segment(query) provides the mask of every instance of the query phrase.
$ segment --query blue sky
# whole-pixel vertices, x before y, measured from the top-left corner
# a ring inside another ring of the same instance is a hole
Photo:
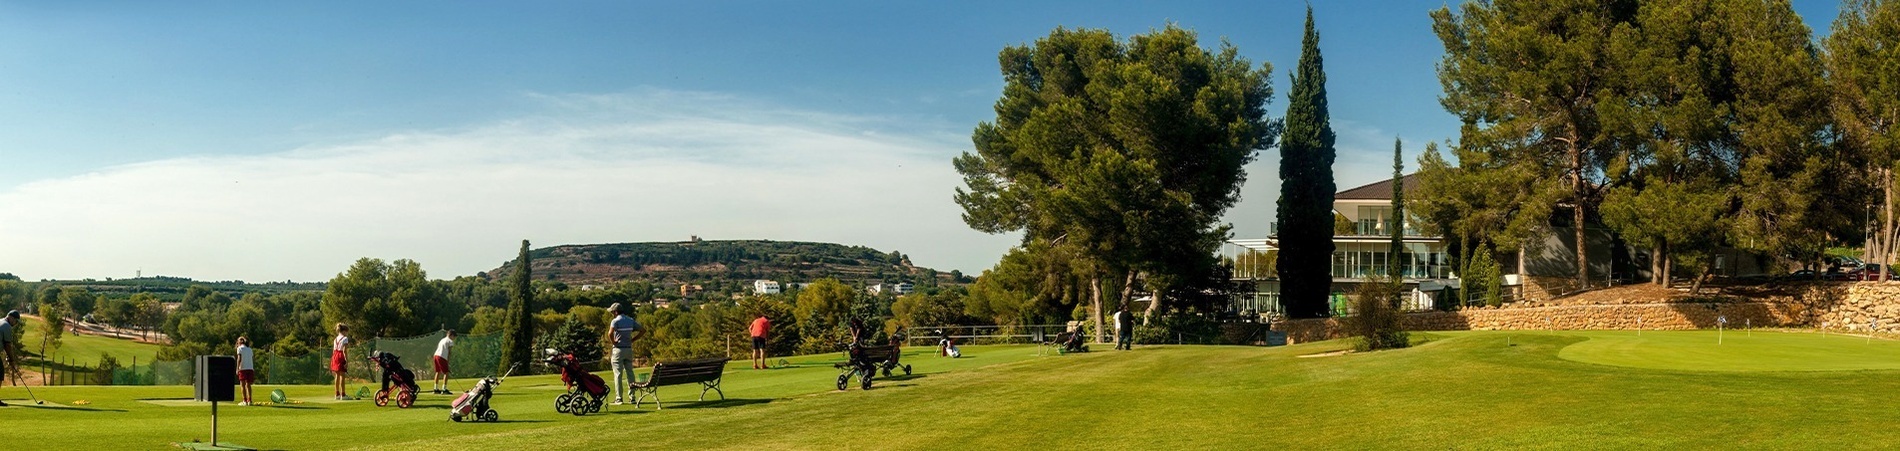
[[[1173,23],[1199,32],[1205,47],[1231,41],[1248,59],[1275,65],[1273,117],[1284,114],[1286,77],[1297,58],[1304,2],[746,2],[107,2],[16,2],[0,4],[0,218],[0,270],[31,278],[130,277],[134,271],[208,279],[324,280],[358,257],[415,258],[437,278],[471,274],[510,259],[520,238],[542,245],[679,240],[688,237],[832,241],[906,252],[922,265],[978,273],[1017,239],[971,232],[959,222],[950,195],[958,183],[948,159],[969,148],[968,133],[988,118],[1002,84],[994,60],[1001,47],[1030,42],[1058,26],[1108,29],[1123,37]],[[1442,53],[1425,16],[1440,1],[1319,2],[1315,3],[1341,156],[1335,169],[1341,189],[1386,178],[1392,138],[1406,138],[1408,155],[1455,134],[1457,123],[1438,106],[1434,64]],[[1242,202],[1229,216],[1241,237],[1263,235],[1277,190],[1275,150],[1250,168]],[[1822,34],[1839,8],[1833,1],[1796,1],[1796,9]]]

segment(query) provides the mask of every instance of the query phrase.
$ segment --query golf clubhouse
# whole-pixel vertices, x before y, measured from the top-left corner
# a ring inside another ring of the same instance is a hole
[[[1416,218],[1394,219],[1391,203],[1393,181],[1386,179],[1335,193],[1333,207],[1337,224],[1333,240],[1335,249],[1331,260],[1332,300],[1336,314],[1346,304],[1347,296],[1369,277],[1383,277],[1389,269],[1391,230],[1401,227],[1404,252],[1399,263],[1401,279],[1409,294],[1401,307],[1410,310],[1428,310],[1438,305],[1445,288],[1460,288],[1460,280],[1453,267],[1444,237],[1422,231]],[[1572,286],[1577,272],[1575,237],[1568,205],[1558,205],[1541,239],[1530,240],[1519,252],[1496,255],[1507,297],[1548,298],[1584,288]],[[1277,231],[1270,228],[1267,238],[1228,240],[1221,249],[1221,257],[1233,265],[1233,280],[1253,285],[1252,289],[1234,298],[1230,307],[1235,313],[1268,316],[1285,313],[1279,300],[1280,284],[1272,263],[1279,249]],[[1653,264],[1650,252],[1627,245],[1592,215],[1585,224],[1585,250],[1588,254],[1590,279],[1603,283],[1623,283],[1649,280]],[[1733,277],[1760,274],[1772,266],[1766,257],[1724,247],[1712,254],[1711,276]],[[1421,179],[1414,173],[1402,178],[1406,192],[1420,192]]]
[[[1395,220],[1391,203],[1392,183],[1389,179],[1341,191],[1334,195],[1333,209],[1335,216],[1351,226],[1343,224],[1335,230],[1333,256],[1331,260],[1332,287],[1335,310],[1343,306],[1346,296],[1369,277],[1386,276],[1391,259],[1400,258],[1400,277],[1410,293],[1403,306],[1408,309],[1430,309],[1434,304],[1434,297],[1445,287],[1456,287],[1458,283],[1448,259],[1445,240],[1420,230],[1413,219]],[[1253,314],[1268,315],[1285,312],[1279,301],[1280,284],[1272,263],[1278,248],[1277,230],[1270,230],[1267,239],[1230,239],[1222,248],[1222,257],[1234,263],[1234,280],[1253,283],[1252,293],[1239,295],[1233,301],[1232,310],[1243,315]],[[1401,229],[1404,254],[1400,257],[1391,256],[1391,231],[1396,228]],[[1414,174],[1403,177],[1407,192],[1416,192],[1419,178]]]

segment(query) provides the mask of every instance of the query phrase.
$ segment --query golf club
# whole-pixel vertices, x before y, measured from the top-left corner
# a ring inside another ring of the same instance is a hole
[[[9,368],[12,370],[13,382],[15,386],[19,386],[25,388],[36,405],[44,405],[44,401],[40,400],[31,390],[30,385],[22,385],[20,382],[22,376],[18,368]]]

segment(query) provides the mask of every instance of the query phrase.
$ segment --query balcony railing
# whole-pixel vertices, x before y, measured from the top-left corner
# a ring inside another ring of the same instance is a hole
[[[1393,221],[1384,221],[1369,219],[1363,219],[1356,222],[1354,229],[1355,236],[1389,236]],[[1410,224],[1406,224],[1403,234],[1405,236],[1426,236],[1422,232],[1414,227]]]

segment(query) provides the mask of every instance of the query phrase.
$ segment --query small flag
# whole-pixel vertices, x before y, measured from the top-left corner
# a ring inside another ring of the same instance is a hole
[[[1717,321],[1721,324],[1725,325],[1728,323],[1725,316],[1719,316]]]

